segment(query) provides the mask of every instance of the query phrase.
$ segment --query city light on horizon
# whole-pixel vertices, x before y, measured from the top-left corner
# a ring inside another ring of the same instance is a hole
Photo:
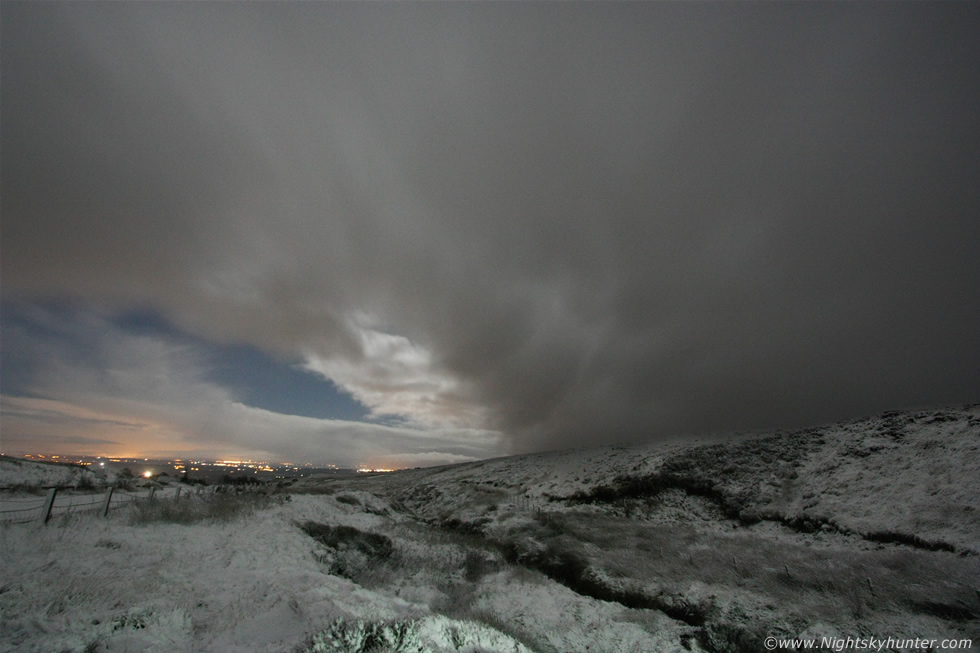
[[[307,469],[319,469],[336,471],[349,470],[361,473],[387,473],[409,468],[411,466],[378,466],[367,464],[344,466],[331,463],[256,460],[243,458],[199,458],[138,455],[134,456],[95,456],[80,454],[60,454],[32,452],[26,453],[9,453],[3,452],[3,456],[41,462],[92,466],[96,464],[104,469],[107,463],[119,466],[131,465],[136,466],[152,465],[156,467],[163,467],[178,473],[198,471],[203,467],[208,467],[228,470],[232,473],[237,470],[269,473],[281,470],[301,471]],[[139,475],[149,478],[157,474],[156,469],[143,469]]]

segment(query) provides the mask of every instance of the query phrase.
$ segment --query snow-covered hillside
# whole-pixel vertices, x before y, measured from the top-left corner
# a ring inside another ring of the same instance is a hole
[[[89,468],[76,465],[26,460],[4,456],[0,456],[0,488],[36,488],[56,486],[92,486],[104,484],[105,480],[105,472],[99,473]]]
[[[899,412],[818,428],[711,439],[520,456],[356,480],[354,486],[389,498],[399,509],[431,524],[477,535],[503,548],[510,560],[538,570],[585,595],[629,607],[660,610],[696,630],[694,639],[703,650],[759,651],[764,635],[824,632],[965,633],[980,637],[980,404],[953,409]]]
[[[672,489],[691,495],[709,495],[743,522],[764,521],[807,523],[863,534],[893,531],[976,553],[980,550],[980,404],[957,409],[896,412],[840,424],[797,431],[737,435],[707,439],[538,454],[403,472],[361,481],[361,485],[396,495],[417,513],[429,519],[447,511],[457,518],[477,515],[488,505],[537,507],[546,511],[565,509],[561,499],[608,489],[621,504],[629,498],[631,484],[656,482],[663,486],[660,497]],[[599,497],[578,503],[610,504]]]
[[[268,492],[195,494],[180,500],[143,501],[104,517],[70,515],[42,524],[0,525],[0,651],[450,651],[761,652],[765,637],[894,637],[980,640],[980,406],[956,409],[894,413],[818,429],[522,456],[388,474],[314,478]]]

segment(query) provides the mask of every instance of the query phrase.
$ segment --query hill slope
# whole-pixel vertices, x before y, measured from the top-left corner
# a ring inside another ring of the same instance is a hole
[[[106,517],[67,514],[48,523],[0,525],[0,617],[3,623],[0,651],[187,651],[297,653],[389,651],[561,653],[567,651],[757,653],[768,636],[818,638],[876,637],[945,639],[980,641],[980,519],[980,407],[894,413],[816,429],[540,454],[387,474],[316,477],[289,486],[185,493],[176,499],[137,502]],[[927,650],[907,642],[879,650]]]
[[[431,524],[479,537],[499,547],[507,560],[541,572],[581,594],[636,610],[658,610],[693,629],[693,637],[705,651],[761,651],[763,635],[812,633],[873,634],[980,633],[980,512],[980,405],[955,409],[897,412],[820,428],[739,436],[713,442],[676,442],[522,456],[338,482],[388,499],[395,508]]]
[[[606,504],[608,510],[620,511],[633,499],[648,499],[678,490],[685,494],[710,498],[743,525],[766,519],[803,528],[822,527],[864,534],[891,532],[976,553],[980,540],[980,404],[957,409],[895,412],[830,426],[793,431],[731,436],[728,440],[660,443],[527,455],[357,479],[361,487],[374,488],[403,502],[413,513],[429,519],[442,515],[459,519],[477,514],[488,505],[556,510],[556,499],[570,499],[578,503]],[[645,518],[656,519],[656,510]]]

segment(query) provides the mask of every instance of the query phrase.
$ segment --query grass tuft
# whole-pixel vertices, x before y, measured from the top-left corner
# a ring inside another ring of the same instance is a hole
[[[164,499],[134,501],[130,516],[130,522],[134,525],[143,525],[153,523],[192,524],[204,521],[217,522],[228,522],[247,516],[257,510],[268,508],[278,505],[289,499],[288,495],[271,495],[257,492],[239,493],[219,493],[209,496],[191,496],[178,502]]]
[[[313,636],[307,645],[299,650],[303,653],[417,653],[423,650],[418,633],[418,623],[414,620],[403,620],[372,622],[361,620],[352,620],[338,619],[323,631]]]

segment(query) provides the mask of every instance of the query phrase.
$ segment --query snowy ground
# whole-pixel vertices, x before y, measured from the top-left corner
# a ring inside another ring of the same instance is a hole
[[[44,524],[0,525],[0,650],[19,651],[406,651],[759,651],[765,634],[969,638],[980,644],[980,408],[973,408],[893,414],[797,433],[758,434],[725,440],[609,448],[517,457],[383,475],[303,480],[280,494],[224,494],[142,503],[104,518],[83,514],[62,516]]]
[[[381,621],[418,619],[433,616],[426,605],[381,594],[330,573],[314,554],[316,543],[295,525],[299,521],[354,524],[363,529],[381,527],[381,517],[352,511],[326,497],[299,496],[226,523],[175,524],[164,522],[132,524],[125,515],[113,514],[108,519],[75,515],[49,525],[14,525],[0,529],[0,544],[4,551],[0,604],[3,620],[3,649],[13,651],[288,651],[307,643],[313,634],[327,629],[339,619]],[[513,641],[496,631],[476,626],[460,630],[475,643],[500,641],[504,650],[515,650]],[[422,624],[435,632],[427,636],[436,651],[441,629],[449,631],[455,622],[431,620]]]

